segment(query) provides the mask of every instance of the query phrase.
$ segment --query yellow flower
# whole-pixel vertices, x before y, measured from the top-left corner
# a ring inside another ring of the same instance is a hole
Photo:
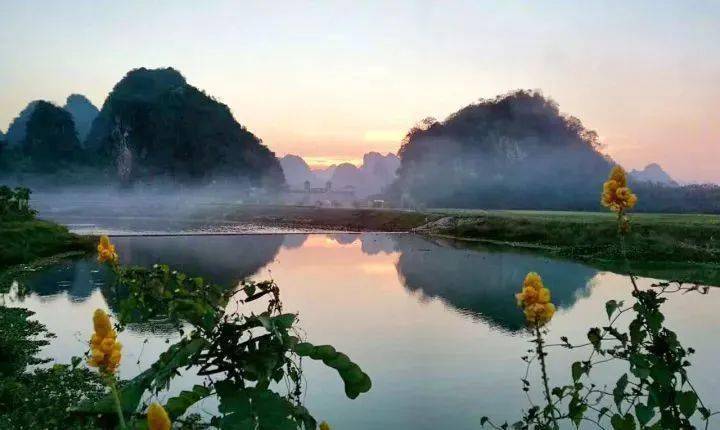
[[[627,178],[625,170],[621,166],[617,165],[612,168],[609,178],[610,180],[614,180],[620,187],[626,187],[627,183]]]
[[[555,306],[551,303],[536,303],[529,306],[525,307],[524,311],[526,318],[528,322],[534,325],[542,326],[551,320],[555,312]]]
[[[87,363],[92,367],[98,367],[103,372],[110,373],[114,373],[119,365],[122,355],[121,353],[122,345],[116,340],[117,334],[112,326],[109,316],[101,309],[97,309],[93,316],[94,333],[90,339],[91,355]]]
[[[631,190],[627,185],[627,177],[626,173],[622,167],[615,165],[612,170],[607,181],[603,185],[603,191],[601,197],[601,204],[614,212],[620,212],[634,207],[637,202],[637,196],[633,194]]]
[[[539,289],[543,287],[542,279],[541,278],[538,274],[534,272],[529,272],[524,280],[523,285],[527,287],[531,287],[537,289]]]
[[[115,264],[118,262],[118,255],[116,251],[115,247],[110,241],[109,236],[104,235],[100,237],[100,241],[97,247],[98,255],[98,261],[101,263],[105,262],[109,262]]]
[[[149,430],[171,430],[171,422],[169,417],[167,413],[163,407],[159,403],[154,402],[148,407],[147,414],[147,422]]]
[[[319,430],[331,430],[331,428],[329,424],[325,421],[322,421],[319,426]]]
[[[529,272],[523,283],[523,287],[520,293],[516,294],[516,298],[519,306],[523,309],[527,321],[531,324],[541,326],[545,324],[551,320],[555,312],[555,308],[551,302],[551,295],[549,290],[544,287],[541,277],[536,272]]]

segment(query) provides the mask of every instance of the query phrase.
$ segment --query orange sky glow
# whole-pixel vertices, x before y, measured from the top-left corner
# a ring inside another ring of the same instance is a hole
[[[358,165],[366,152],[396,153],[407,130],[427,116],[442,120],[465,105],[517,89],[538,89],[558,102],[562,112],[579,117],[587,128],[598,131],[606,153],[631,170],[655,161],[682,182],[720,182],[720,120],[716,103],[720,96],[720,2],[518,2],[510,1],[452,2],[414,1],[349,3],[325,1],[314,2],[244,3],[222,0],[207,5],[190,1],[126,2],[106,3],[78,0],[78,7],[67,8],[58,1],[0,3],[0,39],[13,41],[0,45],[0,85],[0,130],[6,131],[9,123],[30,100],[45,99],[62,104],[69,93],[80,92],[100,107],[111,88],[128,70],[138,67],[176,67],[191,83],[229,106],[238,121],[258,136],[278,155],[300,154],[315,168],[347,161]]]

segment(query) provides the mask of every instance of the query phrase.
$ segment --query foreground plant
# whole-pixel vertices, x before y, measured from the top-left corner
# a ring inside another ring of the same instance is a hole
[[[608,179],[603,185],[603,190],[601,196],[601,204],[617,214],[618,226],[618,230],[622,236],[629,232],[630,225],[629,220],[626,215],[627,211],[635,206],[638,200],[637,197],[628,186],[627,181],[627,174],[621,166],[617,165],[612,168]]]
[[[550,319],[555,310],[549,308],[550,294],[544,291],[539,276],[529,273],[522,291],[517,297],[530,326],[535,328],[536,346],[533,357],[523,357],[529,367],[536,358],[541,364],[543,386],[547,405],[543,408],[532,406],[523,415],[521,420],[513,424],[496,424],[486,417],[481,418],[481,425],[487,424],[496,429],[558,429],[563,421],[578,428],[584,423],[598,429],[633,430],[694,429],[696,421],[703,423],[705,429],[709,428],[709,418],[714,415],[703,403],[690,380],[687,369],[691,364],[688,359],[694,353],[694,349],[683,347],[676,334],[664,325],[665,319],[660,307],[667,301],[667,294],[678,291],[695,291],[706,294],[709,289],[696,286],[687,289],[680,284],[673,288],[670,283],[659,283],[646,290],[640,289],[633,274],[629,276],[634,303],[626,306],[623,301],[611,300],[606,303],[607,323],[601,326],[589,328],[586,343],[573,344],[565,337],[561,337],[561,344],[545,345],[540,327]],[[622,247],[624,236],[629,230],[629,220],[624,212],[636,204],[637,198],[628,187],[625,171],[617,165],[603,186],[602,204],[618,214],[619,239]],[[572,380],[566,385],[549,388],[545,367],[546,350],[548,346],[572,349],[585,348],[590,350],[587,359],[573,363],[570,370]],[[624,363],[626,370],[616,381],[613,388],[599,387],[592,381],[591,371],[609,363]],[[530,382],[523,378],[523,391],[530,391]],[[620,319],[623,315],[632,315],[630,322]]]
[[[167,412],[159,403],[154,402],[148,407],[147,414],[147,426],[149,430],[170,430],[172,424]]]
[[[557,428],[554,407],[549,387],[549,383],[545,359],[547,355],[543,348],[545,344],[543,337],[543,332],[541,329],[551,320],[555,313],[555,307],[551,302],[551,296],[550,291],[544,286],[541,276],[534,272],[529,272],[525,278],[521,292],[515,295],[519,306],[523,309],[529,329],[534,332],[536,347],[535,352],[540,364],[545,397],[547,404],[543,411],[545,415],[553,424],[553,428]]]
[[[220,413],[205,424],[224,429],[317,429],[317,421],[301,403],[303,390],[302,357],[317,360],[336,370],[344,383],[346,396],[354,398],[372,388],[370,378],[346,355],[327,345],[316,346],[300,339],[296,329],[297,315],[283,312],[279,287],[273,282],[242,282],[237,288],[229,289],[171,270],[168,266],[156,265],[151,268],[124,267],[119,264],[116,251],[108,239],[102,239],[99,248],[100,255],[116,274],[115,291],[126,295],[118,304],[118,330],[130,324],[159,318],[173,325],[181,336],[180,340],[166,350],[150,368],[128,381],[121,381],[116,396],[82,404],[77,409],[77,414],[100,416],[109,420],[118,408],[119,425],[134,428],[166,429],[173,422],[180,426],[187,424],[186,411],[204,398],[218,397]],[[147,394],[156,395],[168,389],[172,381],[182,371],[190,371],[206,378],[205,382],[168,400],[164,405],[151,406],[142,414],[141,400]],[[104,318],[98,318],[95,340],[100,340],[97,361],[93,350],[92,364],[97,363],[102,369],[115,370],[112,351],[109,356],[105,353],[116,333]],[[266,301],[266,309],[259,314],[239,312],[244,306],[259,300]],[[279,386],[287,387],[286,391],[276,391]]]
[[[109,316],[101,309],[97,309],[93,316],[93,320],[94,332],[90,341],[90,357],[88,361],[89,366],[98,368],[101,375],[106,382],[111,391],[113,397],[115,408],[119,421],[120,429],[126,429],[125,421],[120,399],[118,394],[115,373],[122,357],[121,350],[122,346],[117,340],[117,334],[111,323]]]

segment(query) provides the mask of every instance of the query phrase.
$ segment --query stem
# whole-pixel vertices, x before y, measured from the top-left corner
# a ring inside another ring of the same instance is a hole
[[[556,421],[554,407],[552,403],[548,382],[548,378],[546,369],[545,354],[543,350],[544,341],[543,341],[541,333],[539,324],[535,324],[536,333],[537,351],[540,362],[545,395],[548,406],[550,408],[550,412],[553,424],[555,429],[559,429]]]
[[[111,374],[107,379],[107,382],[111,390],[113,397],[117,414],[119,419],[120,429],[123,430],[126,428],[122,407],[117,389],[115,383],[114,378]]]

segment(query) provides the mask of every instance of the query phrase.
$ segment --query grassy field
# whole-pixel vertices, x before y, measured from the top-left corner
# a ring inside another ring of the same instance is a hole
[[[240,205],[229,205],[217,205],[200,213],[199,216],[211,219],[219,218],[226,221],[230,221],[252,223],[260,225],[292,228],[351,231],[404,232],[432,221],[438,219],[441,215],[418,212],[386,209],[346,208],[319,208],[308,206]]]
[[[20,264],[29,263],[41,258],[49,257],[54,255],[76,251],[87,251],[93,249],[95,240],[89,237],[83,237],[70,233],[65,227],[54,223],[38,220],[0,222],[0,271],[10,266]]]
[[[625,240],[625,253],[619,244],[615,214],[607,212],[501,211],[446,209],[429,209],[422,212],[382,209],[356,209],[279,206],[225,205],[211,209],[212,216],[228,220],[274,226],[356,231],[409,231],[420,228],[421,233],[540,250],[551,255],[585,261],[606,262],[630,261],[648,263],[652,262],[701,263],[713,266],[720,265],[720,216],[691,214],[631,214],[631,231]]]
[[[453,218],[447,225],[429,229],[428,233],[529,248],[539,248],[556,255],[583,260],[623,260],[624,254],[630,261],[659,262],[674,262],[720,264],[720,217],[712,215],[680,214],[631,214],[631,231],[625,240],[625,254],[618,242],[616,216],[611,213],[572,212],[447,210],[435,210],[431,213]]]

